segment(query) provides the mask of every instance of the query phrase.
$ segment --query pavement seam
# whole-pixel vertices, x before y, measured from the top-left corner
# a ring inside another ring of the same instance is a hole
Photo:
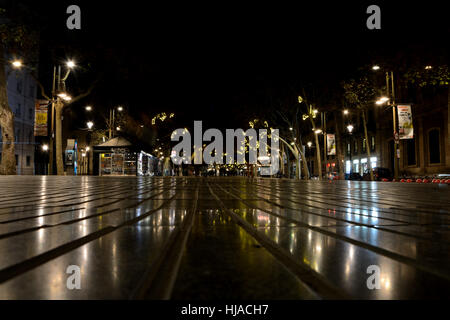
[[[281,247],[268,237],[262,234],[255,228],[231,210],[225,207],[223,203],[217,195],[212,190],[211,186],[207,183],[209,190],[220,206],[232,219],[256,240],[278,260],[283,265],[290,271],[307,287],[316,295],[328,299],[347,299],[351,296],[341,290],[340,290],[311,268],[297,261]]]

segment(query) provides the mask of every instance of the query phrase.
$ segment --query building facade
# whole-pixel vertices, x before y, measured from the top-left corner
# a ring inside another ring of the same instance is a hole
[[[20,175],[32,175],[35,171],[34,159],[35,147],[34,127],[35,113],[36,89],[36,83],[30,74],[24,70],[16,70],[7,65],[6,67],[7,81],[7,93],[9,105],[14,114],[15,143],[16,163],[16,172]],[[0,134],[0,141],[2,139]]]
[[[420,90],[415,90],[412,94],[402,93],[400,103],[411,104],[412,117],[414,130],[414,139],[399,139],[400,156],[399,161],[399,176],[411,177],[418,176],[430,176],[450,173],[450,90],[446,88],[427,88]],[[393,174],[395,167],[395,145],[393,125],[393,109],[389,106],[379,106],[375,105],[366,113],[370,153],[367,150],[361,114],[359,110],[351,110],[345,115],[336,119],[331,114],[327,120],[327,133],[336,133],[336,121],[339,121],[339,136],[337,140],[337,154],[325,156],[323,151],[324,145],[324,134],[319,134],[320,153],[322,158],[322,173],[339,172],[339,165],[343,166],[344,173],[358,172],[362,175],[368,171],[369,161],[373,167],[388,168]],[[311,142],[310,147],[306,146],[306,157],[311,175],[318,175],[315,140],[312,133],[304,139],[303,143]],[[339,163],[338,152],[343,152],[343,162]],[[354,127],[351,134],[346,127],[350,124]]]

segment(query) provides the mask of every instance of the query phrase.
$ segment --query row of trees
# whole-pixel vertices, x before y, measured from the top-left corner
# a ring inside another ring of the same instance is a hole
[[[343,111],[359,116],[367,154],[370,160],[371,156],[370,140],[368,133],[368,111],[376,107],[375,102],[382,96],[387,96],[384,75],[373,71],[371,66],[367,66],[358,70],[354,76],[342,81],[334,88],[324,90],[322,95],[317,94],[313,91],[321,90],[319,86],[309,86],[307,91],[305,86],[300,85],[296,88],[291,87],[290,92],[283,92],[276,97],[270,96],[266,108],[253,115],[249,125],[253,127],[257,124],[268,123],[270,127],[280,129],[280,140],[282,144],[280,156],[285,155],[288,162],[287,171],[290,167],[288,159],[293,158],[297,164],[296,168],[300,168],[300,160],[306,165],[301,166],[304,178],[309,180],[311,173],[308,169],[304,151],[307,147],[304,139],[313,133],[315,142],[315,154],[319,179],[322,179],[322,163],[319,136],[322,132],[321,127],[317,120],[320,113],[325,113],[334,117],[334,128],[327,128],[335,133],[336,141],[336,151],[340,176],[344,177],[344,152],[343,135],[346,130],[343,119]],[[391,68],[400,73],[394,85],[399,91],[409,89],[420,90],[425,87],[433,87],[448,88],[450,79],[448,65],[429,66],[417,63],[401,70]],[[371,180],[373,180],[373,169],[369,160],[368,164]],[[296,169],[296,178],[301,179],[300,171]],[[311,95],[320,98],[311,99]],[[289,171],[285,175],[290,176]],[[450,89],[449,94],[449,104],[450,102]]]

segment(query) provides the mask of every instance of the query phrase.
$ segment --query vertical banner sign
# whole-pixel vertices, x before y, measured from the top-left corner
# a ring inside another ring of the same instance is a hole
[[[48,109],[49,101],[47,100],[36,100],[35,105],[35,119],[34,132],[34,136],[47,136],[48,134]]]
[[[327,134],[327,155],[336,155],[336,147],[335,134]]]
[[[399,139],[413,139],[413,123],[412,118],[411,105],[398,105],[397,108],[398,113],[399,135]]]

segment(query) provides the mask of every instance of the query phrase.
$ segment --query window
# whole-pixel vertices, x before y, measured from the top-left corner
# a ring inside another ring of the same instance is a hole
[[[416,156],[415,139],[408,139],[406,140],[407,164],[409,166],[411,166],[416,164]]]
[[[366,141],[365,137],[362,141],[362,153],[365,153],[366,151]]]
[[[30,167],[31,162],[31,158],[28,154],[28,156],[26,156],[26,166],[29,167]]]
[[[18,79],[17,83],[16,84],[16,88],[18,93],[22,93],[23,84],[21,79]]]
[[[34,85],[30,85],[29,89],[30,91],[29,90],[29,95],[30,97],[34,97],[35,93],[35,89]]]
[[[350,156],[351,152],[351,144],[349,143],[347,143],[347,156]]]
[[[21,111],[22,107],[21,109],[21,105],[22,104],[18,103],[15,111],[15,116],[20,117],[21,115]]]
[[[375,136],[371,136],[371,151],[374,152],[375,150]]]
[[[19,142],[20,140],[20,129],[17,129],[16,131],[15,142]]]
[[[19,166],[19,158],[17,154],[15,156],[16,166]]]
[[[434,130],[430,130],[428,135],[429,141],[429,163],[431,164],[435,164],[440,163],[440,133],[438,129],[432,129]]]
[[[354,154],[357,154],[358,152],[358,142],[356,139],[354,142]]]

